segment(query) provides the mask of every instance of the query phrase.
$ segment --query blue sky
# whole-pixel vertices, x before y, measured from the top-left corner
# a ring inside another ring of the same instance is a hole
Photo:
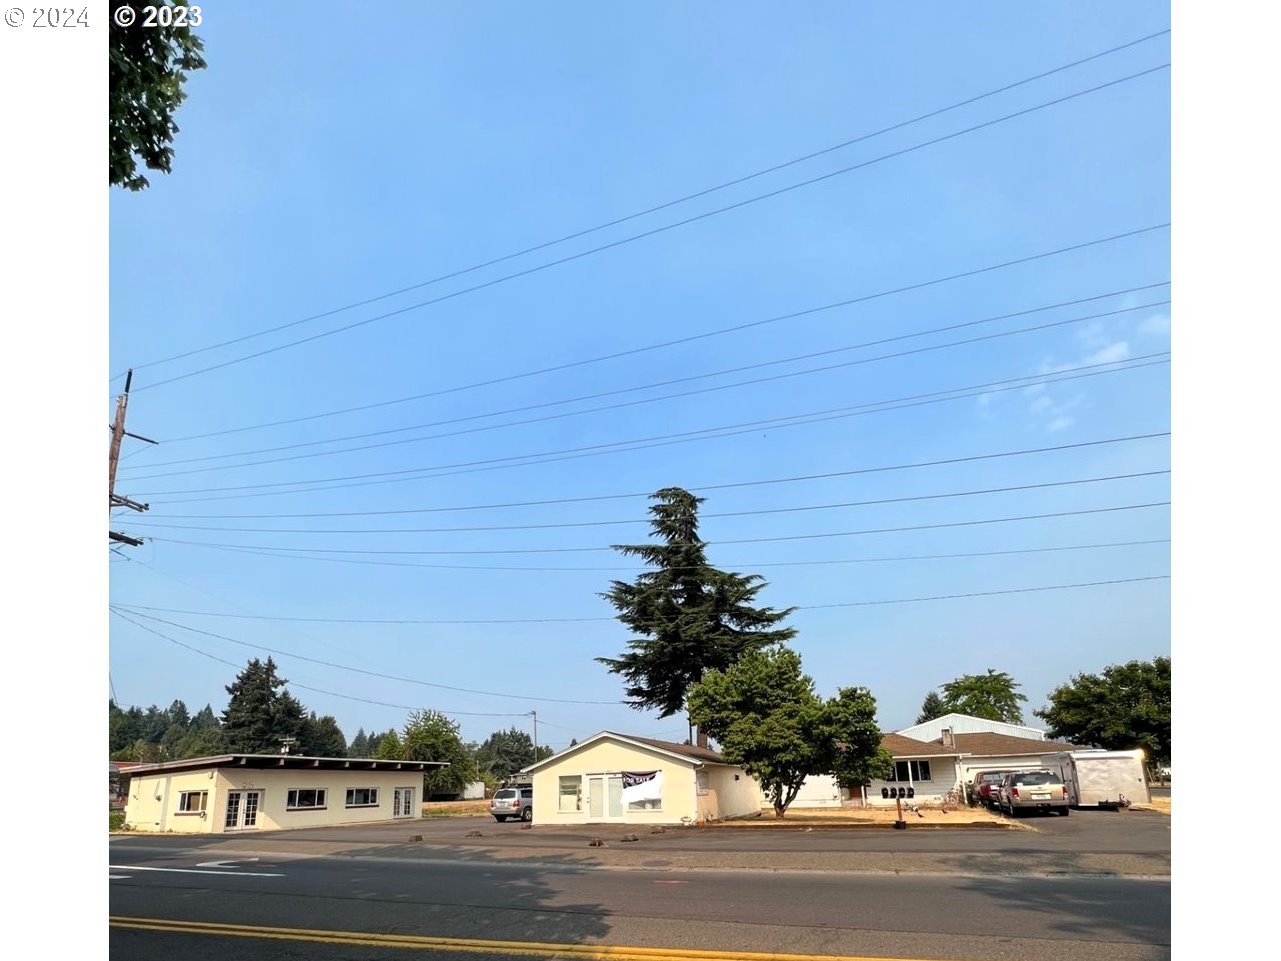
[[[636,570],[607,546],[645,540],[646,492],[832,474],[841,476],[707,490],[702,529],[713,564],[766,576],[761,602],[797,610],[795,646],[822,694],[853,683],[871,687],[887,730],[911,724],[927,691],[965,672],[1009,671],[1035,708],[1071,674],[1170,652],[1169,581],[1169,553],[1169,517],[1168,502],[1169,437],[1170,420],[1169,351],[1169,71],[1156,72],[909,152],[911,147],[1167,63],[1162,36],[1003,93],[676,206],[468,274],[177,361],[150,363],[381,296],[723,184],[1166,29],[1167,5],[1142,3],[895,7],[647,4],[630,12],[596,5],[427,7],[393,30],[352,4],[317,3],[285,30],[242,2],[210,10],[201,29],[209,67],[189,80],[173,174],[111,199],[111,373],[136,368],[128,428],[163,443],[127,445],[116,489],[153,507],[115,522],[148,542],[112,560],[110,596],[136,620],[201,654],[113,617],[110,679],[122,704],[225,704],[224,688],[248,657],[273,654],[298,697],[346,731],[399,726],[409,706],[451,712],[472,741],[537,709],[540,741],[558,747],[604,728],[679,739],[686,725],[611,703],[624,688],[592,658],[622,652],[628,636],[597,593]],[[550,373],[506,378],[804,311],[1140,230],[1129,237],[917,289]],[[504,277],[897,152],[871,165],[507,281]],[[727,435],[620,451],[583,448],[800,416]],[[788,509],[1052,484],[1038,489],[784,512]],[[1100,582],[1127,583],[944,600],[867,603]],[[733,374],[704,375],[899,337],[906,339]],[[908,465],[1100,441],[1109,443],[933,466]],[[470,510],[456,508],[632,494],[614,499]],[[441,686],[431,687],[315,664],[319,660]],[[922,332],[1034,309],[1051,308],[948,332]],[[593,408],[724,386],[717,390],[592,412]],[[370,530],[477,527],[518,529],[377,533]],[[291,347],[288,343],[368,319],[362,326]],[[501,282],[423,307],[412,306],[491,281]]]

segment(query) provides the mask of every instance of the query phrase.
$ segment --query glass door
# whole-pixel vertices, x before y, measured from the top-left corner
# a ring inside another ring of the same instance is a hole
[[[394,788],[393,803],[393,818],[405,818],[414,816],[413,806],[414,791],[412,787]]]
[[[261,791],[230,791],[228,795],[228,800],[224,824],[224,830],[255,829],[261,798]]]

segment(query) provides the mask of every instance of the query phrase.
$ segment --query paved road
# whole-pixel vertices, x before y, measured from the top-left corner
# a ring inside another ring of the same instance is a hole
[[[112,953],[141,957],[177,954],[199,959],[374,959],[412,947],[475,959],[476,944],[414,942],[424,937],[688,948],[915,958],[1021,958],[1067,952],[1081,961],[1148,961],[1169,955],[1169,817],[1147,812],[1076,812],[1069,818],[1028,818],[1015,830],[869,830],[737,829],[647,831],[625,827],[554,828],[457,819],[219,837],[129,836],[111,840],[111,914],[145,921],[146,930],[112,926]],[[370,933],[409,939],[394,948],[354,943]],[[194,932],[191,922],[254,926]],[[515,947],[481,956],[516,957]],[[587,847],[593,836],[604,837],[606,847]],[[285,929],[264,940],[262,926]]]
[[[141,845],[131,838],[111,845],[111,955],[140,957],[181,956],[196,959],[375,959],[392,950],[351,943],[357,935],[319,932],[360,932],[399,936],[408,945],[461,956],[459,942],[422,944],[412,938],[484,939],[519,945],[529,942],[695,948],[722,952],[765,951],[906,958],[1001,959],[1071,955],[1075,961],[1152,961],[1169,957],[1169,883],[1111,878],[1020,878],[973,876],[876,876],[863,874],[645,870],[613,871],[567,865],[532,865],[515,860],[452,861],[343,855],[263,858],[256,861],[213,858],[196,847]],[[193,934],[189,922],[243,926]],[[493,957],[520,956],[516,947],[486,953]],[[261,927],[288,929],[267,940]],[[142,923],[148,931],[119,926]]]

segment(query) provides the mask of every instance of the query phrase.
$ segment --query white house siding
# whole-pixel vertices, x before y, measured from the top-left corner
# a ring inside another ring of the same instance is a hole
[[[256,821],[251,830],[272,830],[387,821],[393,818],[394,789],[405,788],[414,791],[409,816],[417,819],[420,813],[423,784],[422,771],[314,770],[303,768],[268,769],[212,767],[190,771],[133,775],[124,819],[133,830],[145,832],[226,833],[248,829],[225,827],[230,792],[258,791],[259,798]],[[287,808],[289,790],[326,790],[326,807],[295,810]],[[180,795],[185,791],[208,791],[204,816],[178,812]],[[377,805],[346,807],[346,790],[373,788],[378,790]]]
[[[639,824],[679,824],[684,819],[695,820],[699,809],[696,782],[697,762],[678,758],[650,748],[611,738],[603,738],[563,752],[563,756],[552,758],[533,771],[534,824],[634,823]],[[592,786],[608,792],[609,786],[606,779],[622,772],[662,771],[662,795],[659,808],[651,810],[629,810],[625,803],[620,813],[610,816],[607,796],[600,798],[600,815],[592,815]],[[566,783],[577,785],[577,797],[561,802],[561,778],[571,779]],[[601,777],[603,781],[593,782],[593,775]]]
[[[738,766],[708,764],[705,768],[707,794],[703,793],[702,778],[696,777],[700,792],[698,799],[699,817],[704,820],[721,820],[760,815],[761,805],[759,784]]]
[[[954,734],[987,733],[995,733],[1016,737],[1045,740],[1045,731],[1029,727],[953,713],[948,715],[901,730],[896,733],[918,741],[931,742],[940,739],[944,728],[950,728]]]
[[[844,794],[831,775],[815,775],[805,779],[790,808],[837,808],[843,805]],[[764,788],[759,782],[756,782],[760,807],[772,807],[772,802]]]
[[[873,781],[866,789],[867,807],[892,807],[896,805],[896,799],[882,797],[882,789],[912,787],[914,791],[911,803],[922,804],[941,803],[949,792],[960,785],[960,767],[955,757],[934,757],[917,759],[899,758],[895,760],[929,760],[931,779],[923,781]],[[850,801],[856,806],[862,803],[860,795],[857,791]]]

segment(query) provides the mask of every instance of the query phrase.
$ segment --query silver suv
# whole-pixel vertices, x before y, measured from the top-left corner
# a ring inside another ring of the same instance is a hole
[[[1054,811],[1063,816],[1071,814],[1065,785],[1057,773],[1043,771],[1010,772],[1001,779],[998,795],[998,807],[1014,818],[1026,811],[1035,810]]]
[[[523,821],[532,821],[533,813],[532,805],[533,797],[533,787],[512,787],[497,790],[491,800],[490,813],[499,822],[503,822],[509,818],[518,818]]]

